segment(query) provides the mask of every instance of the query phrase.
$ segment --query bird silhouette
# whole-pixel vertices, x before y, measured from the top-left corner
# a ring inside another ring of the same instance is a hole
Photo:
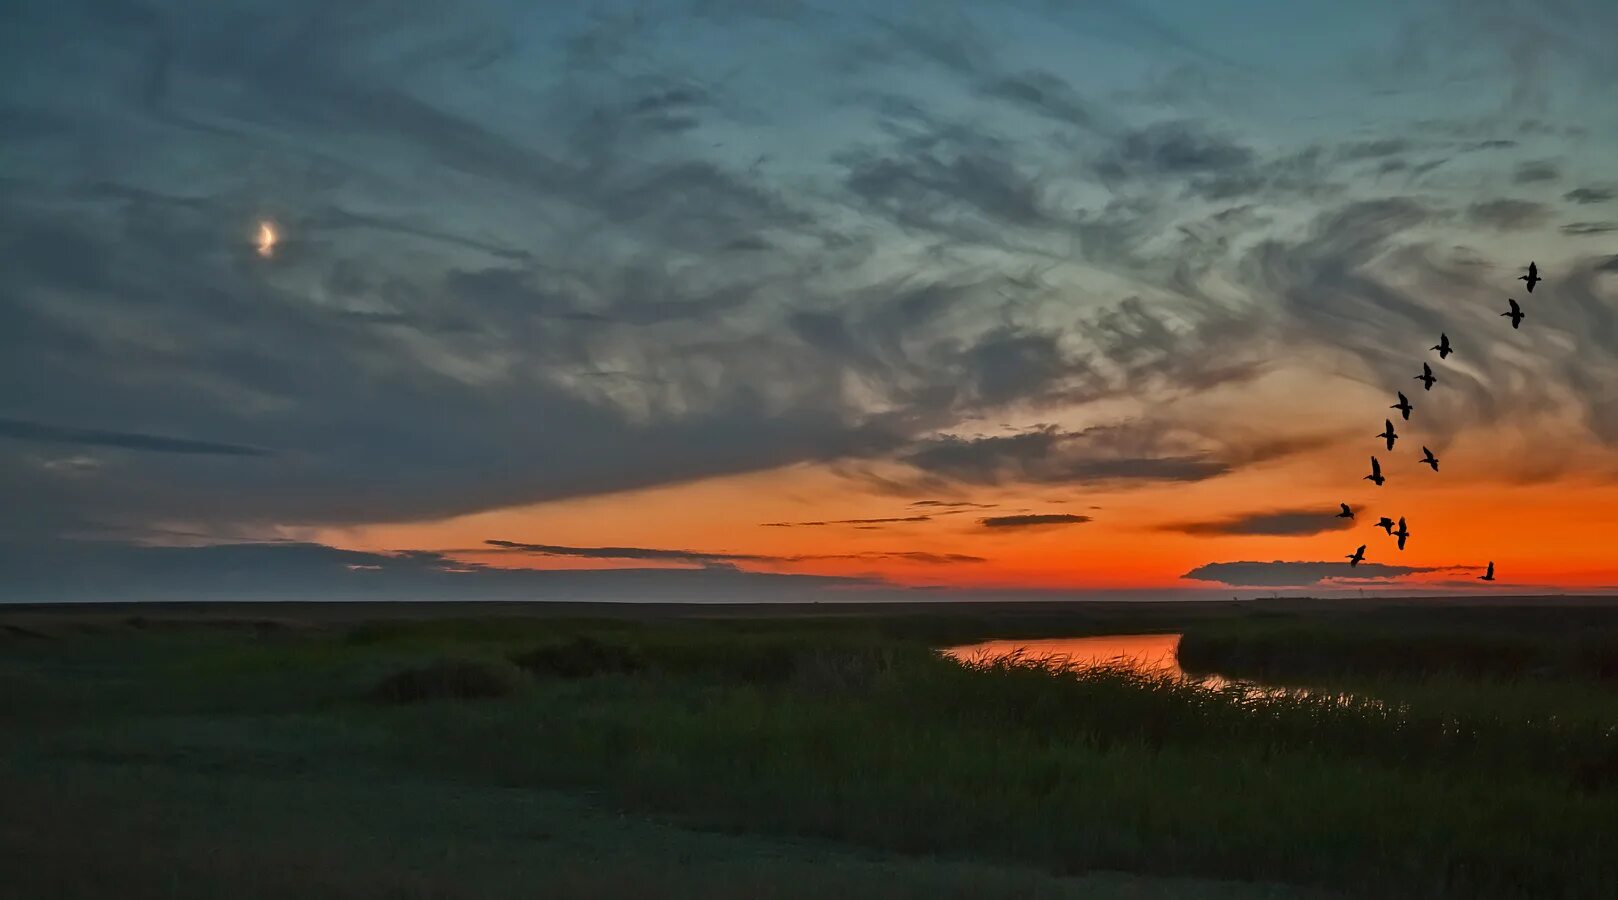
[[[1390,535],[1398,538],[1398,549],[1402,551],[1405,547],[1406,542],[1409,534],[1404,517],[1400,517],[1397,530],[1389,531]]]
[[[1500,314],[1503,317],[1507,317],[1511,319],[1512,327],[1518,330],[1521,322],[1526,316],[1515,299],[1508,298],[1509,308],[1508,312]]]
[[[1357,566],[1360,562],[1364,560],[1366,545],[1360,545],[1354,553],[1346,556],[1345,558],[1349,559],[1351,567]]]
[[[1446,333],[1441,333],[1441,338],[1439,343],[1429,349],[1438,351],[1441,360],[1447,358],[1447,356],[1454,352]]]
[[[1336,517],[1341,518],[1347,518],[1351,519],[1354,517],[1354,513],[1348,504],[1344,503],[1340,503],[1341,511]]]
[[[1420,463],[1429,465],[1436,473],[1439,469],[1439,459],[1424,445],[1422,449],[1424,456]]]
[[[1430,390],[1432,386],[1437,380],[1432,371],[1429,364],[1423,362],[1423,370],[1422,374],[1414,377],[1414,380],[1422,381],[1425,390]]]
[[[1398,437],[1390,420],[1385,420],[1385,427],[1384,431],[1376,436],[1385,440],[1387,450],[1391,452]]]
[[[1384,516],[1379,518],[1375,526],[1384,528],[1390,536],[1393,534],[1394,524],[1392,519]]]
[[[1482,576],[1478,576],[1479,580],[1490,581],[1494,581],[1495,579],[1494,575],[1495,569],[1494,562],[1490,561],[1488,564],[1486,573]]]
[[[1380,463],[1376,457],[1372,455],[1371,460],[1371,474],[1365,476],[1363,480],[1369,480],[1379,487],[1383,485],[1385,479],[1381,471]]]
[[[1389,407],[1401,411],[1403,420],[1408,421],[1413,408],[1406,397],[1402,392],[1398,392],[1398,403]]]
[[[1537,275],[1537,265],[1531,260],[1528,270],[1528,274],[1523,276],[1519,276],[1518,279],[1526,282],[1528,292],[1532,293],[1536,284],[1543,280]]]

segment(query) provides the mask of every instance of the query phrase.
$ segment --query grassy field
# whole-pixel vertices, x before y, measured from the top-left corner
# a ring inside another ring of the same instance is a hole
[[[6,887],[17,897],[822,897],[1297,897],[1611,897],[1618,869],[1618,688],[1566,654],[1618,619],[1611,606],[1517,613],[1506,609],[1373,609],[1352,614],[1222,604],[1189,609],[1166,605],[948,611],[790,610],[733,615],[520,615],[509,609],[460,619],[377,606],[345,615],[227,611],[23,610],[0,616],[0,792],[13,812],[0,823],[0,871],[23,873]],[[1187,649],[1339,638],[1333,668],[1280,673],[1356,693],[1265,697],[1107,670],[1065,671],[1006,664],[964,668],[932,652],[947,640],[1187,629]],[[1542,655],[1515,669],[1383,667],[1343,635],[1394,643],[1415,654],[1435,635],[1475,649],[1508,634],[1537,643]]]

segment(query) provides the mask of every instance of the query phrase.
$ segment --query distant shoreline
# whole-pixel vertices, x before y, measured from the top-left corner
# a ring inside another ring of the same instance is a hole
[[[1450,595],[1402,597],[1282,597],[1276,598],[1171,600],[1066,599],[866,601],[859,600],[756,602],[492,600],[487,601],[403,600],[367,601],[346,600],[106,601],[39,603],[0,603],[0,623],[8,619],[158,617],[194,620],[252,618],[341,622],[387,618],[421,619],[479,617],[609,618],[658,619],[974,616],[1012,620],[1065,618],[1195,619],[1269,612],[1323,613],[1391,608],[1565,608],[1618,607],[1618,595]]]

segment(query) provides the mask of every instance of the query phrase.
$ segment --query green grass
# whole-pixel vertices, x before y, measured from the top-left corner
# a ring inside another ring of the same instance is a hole
[[[0,860],[32,860],[26,896],[143,897],[819,896],[1216,897],[1295,896],[1311,888],[1375,897],[1607,897],[1618,878],[1618,694],[1597,678],[1485,678],[1341,669],[1363,696],[1258,696],[1108,670],[1067,671],[1005,663],[963,668],[932,651],[939,631],[968,640],[959,623],[882,620],[647,622],[506,619],[275,629],[206,629],[171,626],[5,640],[0,651],[0,794],[29,814],[0,829]],[[415,703],[375,702],[403,681]]]

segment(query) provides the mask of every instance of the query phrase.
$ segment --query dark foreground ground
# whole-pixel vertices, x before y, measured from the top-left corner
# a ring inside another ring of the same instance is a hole
[[[753,897],[1612,897],[1618,870],[1618,609],[1610,601],[1551,598],[1481,605],[1459,601],[1116,604],[714,606],[354,604],[0,608],[0,897],[256,898]],[[933,647],[976,639],[1183,630],[1186,666],[1317,688],[1307,695],[1257,696],[1106,671],[1065,672],[1006,665],[968,669],[937,657]]]

